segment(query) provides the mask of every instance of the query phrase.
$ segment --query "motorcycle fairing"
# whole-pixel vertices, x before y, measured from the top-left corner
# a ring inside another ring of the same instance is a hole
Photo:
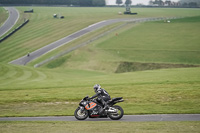
[[[97,105],[97,104],[93,102],[89,102],[91,103],[88,103],[85,107],[86,110],[90,110],[96,107]]]

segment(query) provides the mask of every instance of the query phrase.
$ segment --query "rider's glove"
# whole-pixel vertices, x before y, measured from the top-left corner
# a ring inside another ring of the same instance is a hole
[[[93,97],[89,97],[88,100],[91,100],[92,98]]]

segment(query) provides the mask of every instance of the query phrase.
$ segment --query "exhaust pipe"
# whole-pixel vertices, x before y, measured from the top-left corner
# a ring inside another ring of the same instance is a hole
[[[109,113],[117,113],[117,109],[110,107],[109,110],[106,111]]]

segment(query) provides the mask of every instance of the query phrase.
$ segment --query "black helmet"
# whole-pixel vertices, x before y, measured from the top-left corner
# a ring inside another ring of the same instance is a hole
[[[96,91],[102,87],[98,84],[95,84],[97,85],[93,85],[95,86],[93,87],[95,92],[98,92]]]

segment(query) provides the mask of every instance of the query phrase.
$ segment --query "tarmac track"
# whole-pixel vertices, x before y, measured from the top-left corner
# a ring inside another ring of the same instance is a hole
[[[200,114],[154,114],[152,115],[125,115],[119,120],[117,121],[132,122],[150,122],[167,121],[200,121]],[[50,116],[48,117],[0,117],[0,121],[77,121],[74,116]],[[89,118],[84,121],[114,121],[108,118]]]
[[[9,12],[9,16],[7,20],[5,22],[0,28],[0,37],[7,33],[11,28],[15,25],[19,18],[19,14],[17,10],[13,7],[5,7],[5,9]]]
[[[121,22],[139,22],[150,21],[158,19],[163,19],[161,18],[130,18],[126,19],[117,19],[105,20],[91,25],[83,29],[72,34],[61,39],[43,47],[29,54],[31,55],[29,56],[26,55],[22,57],[10,62],[12,64],[22,65],[26,65],[29,62],[51,51],[61,46],[65,45],[70,42],[90,32],[94,31],[98,29],[114,23]]]

